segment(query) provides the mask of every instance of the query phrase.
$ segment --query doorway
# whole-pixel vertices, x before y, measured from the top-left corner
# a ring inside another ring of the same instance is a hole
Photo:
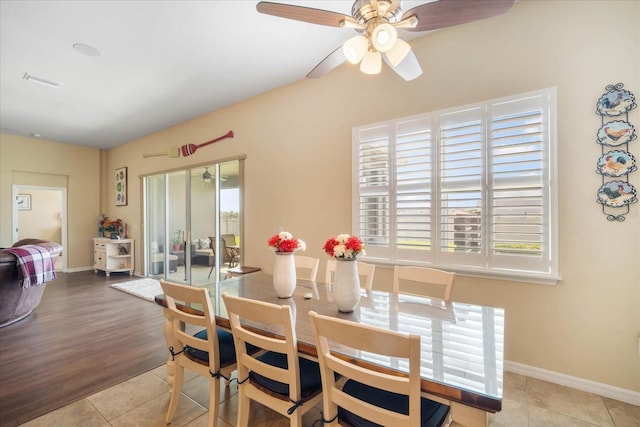
[[[14,203],[13,207],[12,222],[13,242],[27,238],[34,238],[52,241],[61,244],[65,249],[67,245],[66,239],[67,231],[67,195],[66,188],[22,185],[12,185],[12,191]],[[57,271],[67,272],[67,250],[63,250],[62,254],[57,263]]]
[[[174,282],[196,285],[211,283],[224,278],[227,269],[238,263],[241,257],[242,223],[241,199],[242,193],[242,158],[199,166],[144,177],[144,255],[145,275],[170,280]]]

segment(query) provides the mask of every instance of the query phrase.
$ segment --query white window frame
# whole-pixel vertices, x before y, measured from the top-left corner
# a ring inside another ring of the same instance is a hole
[[[388,210],[380,214],[379,221],[389,225],[386,231],[389,244],[366,244],[366,260],[377,264],[426,266],[445,269],[463,275],[554,285],[559,280],[558,229],[557,136],[556,87],[555,87],[433,112],[355,127],[353,131],[352,160],[352,220],[354,233],[364,234],[361,225],[361,197],[374,197],[374,193],[388,198]],[[541,176],[541,218],[539,226],[542,242],[540,256],[512,254],[506,255],[490,250],[498,233],[491,233],[491,215],[497,216],[492,206],[494,200],[491,167],[496,165],[495,158],[491,153],[494,109],[508,109],[509,103],[522,105],[529,102],[536,105],[539,110],[541,143],[541,168],[537,171]],[[445,214],[440,205],[442,176],[440,161],[443,157],[441,139],[446,116],[465,113],[469,111],[480,111],[479,135],[482,153],[478,158],[481,162],[481,211],[480,226],[481,231],[480,251],[456,252],[450,250],[440,250],[440,238],[445,239],[441,225]],[[425,213],[421,216],[429,238],[429,250],[416,250],[398,245],[396,241],[398,206],[395,201],[398,194],[398,181],[403,179],[396,167],[396,146],[402,147],[398,140],[406,139],[406,133],[397,130],[403,128],[426,128],[415,131],[424,133],[424,147],[428,147],[429,155],[422,149],[419,161],[430,158],[430,165],[423,186],[425,200],[430,197],[429,208],[422,207]],[[380,171],[382,180],[374,185],[360,185],[360,146],[361,134],[363,140],[379,139],[381,156],[387,156],[387,163]],[[378,203],[382,208],[387,204]]]

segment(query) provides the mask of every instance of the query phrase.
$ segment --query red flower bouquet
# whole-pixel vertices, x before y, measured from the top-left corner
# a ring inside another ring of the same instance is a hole
[[[303,251],[306,250],[306,245],[304,241],[300,239],[293,237],[291,233],[283,231],[271,237],[268,241],[268,246],[273,247],[276,252],[294,252],[299,250]]]
[[[347,234],[342,234],[335,237],[328,238],[323,247],[324,251],[329,255],[336,258],[355,258],[360,254],[365,255],[364,245],[360,239],[356,236],[352,236]]]

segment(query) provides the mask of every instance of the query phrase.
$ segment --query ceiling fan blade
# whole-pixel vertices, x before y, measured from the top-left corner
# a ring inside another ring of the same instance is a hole
[[[341,45],[326,57],[309,72],[306,76],[306,78],[318,78],[332,70],[342,64],[346,59],[344,55],[342,49]]]
[[[422,74],[422,70],[420,65],[415,55],[411,49],[405,57],[397,66],[393,66],[389,60],[387,59],[386,55],[383,55],[384,60],[390,68],[391,68],[406,81],[410,81],[418,77]]]
[[[407,31],[428,31],[461,24],[491,17],[506,13],[510,9],[515,0],[439,0],[434,2],[424,4],[411,9],[403,14],[402,19],[408,18],[414,14],[418,19],[418,25],[414,28],[406,28]]]
[[[256,6],[258,12],[289,19],[327,26],[340,27],[343,21],[354,21],[351,16],[325,10],[294,5],[261,1]]]

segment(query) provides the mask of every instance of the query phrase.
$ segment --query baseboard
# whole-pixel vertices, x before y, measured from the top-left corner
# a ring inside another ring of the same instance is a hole
[[[89,271],[94,270],[93,266],[90,266],[86,267],[68,268],[62,272],[69,273],[80,272],[85,271]],[[139,277],[143,277],[139,272],[135,271],[132,275],[133,276]]]
[[[67,268],[67,269],[62,272],[64,273],[77,273],[81,271],[88,271],[93,270],[93,267],[77,267],[73,268]],[[135,270],[131,276],[140,277],[144,277],[143,275],[136,271]],[[121,276],[117,276],[120,277],[126,277],[123,275]]]
[[[68,268],[63,272],[69,273],[85,271],[93,270],[93,267],[91,266],[87,267],[82,267],[72,268]]]
[[[509,361],[504,361],[504,367],[505,371],[527,376],[583,391],[635,405],[640,406],[640,392],[629,390],[568,375],[531,366]]]

